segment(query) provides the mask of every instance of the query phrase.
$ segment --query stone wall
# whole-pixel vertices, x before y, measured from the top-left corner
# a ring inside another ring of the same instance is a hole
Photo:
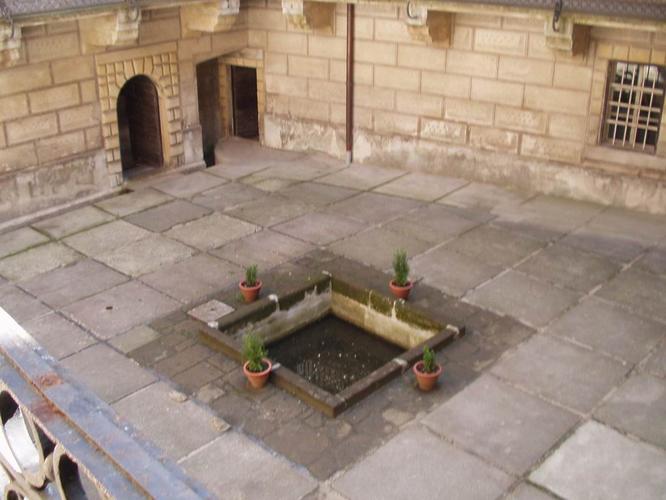
[[[666,212],[666,133],[662,133],[657,155],[633,153],[598,145],[598,141],[609,58],[666,65],[666,35],[617,29],[592,28],[590,42],[582,53],[572,55],[547,49],[543,19],[455,14],[450,47],[416,41],[410,34],[403,8],[386,5],[360,5],[356,6],[355,57],[354,160],[439,172],[554,194],[628,206],[655,212]],[[249,45],[264,49],[267,98],[265,143],[276,148],[320,150],[344,158],[346,19],[345,5],[338,4],[331,33],[290,27],[277,2],[269,0],[267,6],[251,7],[248,13]]]

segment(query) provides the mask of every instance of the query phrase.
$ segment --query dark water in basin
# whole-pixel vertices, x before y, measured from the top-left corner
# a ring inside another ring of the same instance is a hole
[[[330,314],[268,347],[269,357],[285,366],[319,387],[333,394],[337,393],[366,376],[392,359],[405,351],[401,348],[369,333]]]

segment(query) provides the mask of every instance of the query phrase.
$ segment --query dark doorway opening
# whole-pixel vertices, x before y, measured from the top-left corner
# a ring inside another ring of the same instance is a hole
[[[235,136],[252,139],[257,139],[259,135],[258,116],[257,87],[257,74],[255,68],[232,66],[231,68],[233,123],[233,130]]]
[[[123,174],[127,177],[163,166],[163,154],[159,107],[159,100],[157,89],[152,81],[147,76],[139,75],[128,80],[121,90],[118,98],[117,107],[120,145],[121,159]]]
[[[215,164],[215,147],[222,134],[222,123],[220,110],[219,69],[217,58],[198,64],[196,68],[197,74],[197,85],[199,116],[202,129],[202,136],[204,160],[207,166],[211,166]]]

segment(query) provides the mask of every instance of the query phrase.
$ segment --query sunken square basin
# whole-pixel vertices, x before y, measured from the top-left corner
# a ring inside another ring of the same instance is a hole
[[[435,321],[403,301],[394,299],[370,289],[366,289],[324,273],[302,286],[280,296],[271,295],[220,318],[216,328],[203,324],[200,333],[204,343],[241,362],[242,335],[251,332],[262,338],[267,345],[268,355],[274,365],[271,378],[274,383],[329,416],[334,417],[406,370],[421,357],[425,345],[437,350],[464,332],[460,327]]]

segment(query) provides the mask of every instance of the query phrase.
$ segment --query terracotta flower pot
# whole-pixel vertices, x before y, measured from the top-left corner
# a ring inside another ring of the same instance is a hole
[[[259,279],[254,287],[249,287],[245,285],[245,281],[241,281],[239,284],[239,287],[242,294],[246,303],[250,303],[256,300],[260,292],[262,285],[262,283]]]
[[[412,281],[408,281],[405,286],[398,286],[393,279],[389,283],[389,287],[394,296],[400,299],[407,300],[412,289],[414,285],[413,285]]]
[[[430,373],[425,373],[422,371],[423,367],[423,361],[420,361],[413,365],[413,370],[417,380],[419,387],[422,391],[427,392],[433,389],[436,384],[439,377],[442,372],[442,368],[438,363],[436,372]]]
[[[259,372],[253,372],[248,369],[248,361],[243,366],[243,372],[247,378],[253,388],[258,389],[262,388],[266,383],[269,377],[270,373],[272,369],[272,365],[271,361],[266,358],[263,358],[263,362],[266,367],[263,371]]]

